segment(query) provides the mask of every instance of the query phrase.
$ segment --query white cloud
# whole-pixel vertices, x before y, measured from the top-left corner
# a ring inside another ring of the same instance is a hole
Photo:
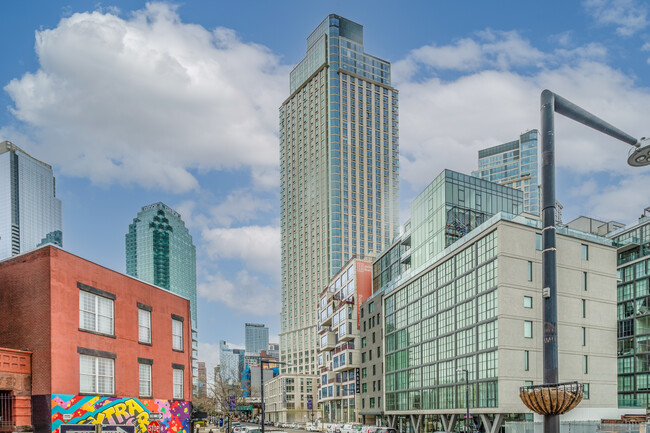
[[[605,220],[613,220],[628,224],[634,223],[639,216],[643,213],[643,209],[650,206],[650,201],[648,195],[648,185],[650,185],[650,173],[636,171],[632,174],[621,179],[616,183],[606,186],[604,189],[586,197],[587,201],[587,208],[593,210],[592,214],[596,217]]]
[[[257,218],[259,212],[266,212],[272,209],[273,205],[268,198],[264,198],[254,197],[250,192],[239,190],[229,193],[224,201],[210,209],[209,212],[212,218],[218,225],[229,226],[235,222],[248,222]]]
[[[646,28],[650,23],[648,19],[648,4],[634,0],[587,0],[583,3],[588,13],[599,23],[603,25],[611,25],[616,26],[616,32],[624,36],[630,36]]]
[[[280,314],[281,307],[279,286],[268,286],[258,277],[243,269],[235,276],[234,280],[230,280],[219,274],[207,276],[198,286],[198,293],[201,298],[209,301],[221,303],[232,309],[254,316],[271,316]]]
[[[206,371],[208,378],[209,382],[212,382],[214,367],[220,364],[220,355],[219,344],[215,344],[207,343],[199,341],[198,346],[198,357],[199,361],[206,363]]]
[[[172,5],[158,3],[151,3],[127,19],[115,15],[113,11],[74,14],[61,20],[57,27],[36,32],[36,49],[41,69],[13,80],[5,87],[15,104],[13,114],[32,128],[40,149],[33,151],[58,167],[66,175],[87,177],[97,184],[135,183],[145,187],[180,192],[198,188],[198,182],[190,171],[250,167],[254,180],[264,187],[273,186],[278,163],[277,108],[286,95],[288,69],[278,64],[278,58],[265,47],[241,41],[232,30],[221,28],[210,31],[200,26],[181,22]]]
[[[246,226],[234,228],[215,228],[203,230],[202,239],[206,243],[205,250],[211,259],[231,259],[242,260],[245,264],[247,269],[264,273],[279,279],[280,269],[280,228],[271,226]]]

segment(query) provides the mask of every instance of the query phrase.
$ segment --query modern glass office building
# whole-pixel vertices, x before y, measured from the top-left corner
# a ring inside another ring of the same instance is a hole
[[[394,244],[383,252],[373,264],[373,288],[375,292],[396,283],[403,278],[407,278],[456,241],[497,213],[503,211],[517,215],[523,211],[523,194],[520,190],[449,170],[444,170],[411,202],[411,217],[404,227],[404,232]]]
[[[259,354],[260,351],[264,350],[264,351],[268,350],[269,340],[269,329],[262,324],[245,323],[245,352]]]
[[[650,208],[647,208],[637,224],[627,228],[623,228],[608,234],[618,247],[618,288],[617,292],[618,314],[618,387],[619,407],[641,407],[646,408],[650,406]]]
[[[511,142],[488,148],[479,151],[479,170],[472,172],[473,176],[509,186],[524,191],[524,211],[533,214],[539,214],[538,162],[538,130],[531,130],[520,135],[519,139]]]
[[[282,362],[291,362],[293,366],[281,368],[283,373],[317,375],[316,353],[318,349],[317,328],[318,295],[328,282],[351,257],[376,253],[384,249],[398,232],[399,161],[398,128],[398,93],[391,85],[390,64],[364,52],[363,26],[337,15],[329,15],[308,38],[306,56],[292,71],[290,77],[290,95],[280,108],[282,281],[282,305],[280,343]]]
[[[47,243],[62,246],[62,217],[61,202],[56,196],[56,185],[51,166],[32,157],[10,141],[2,141],[0,145],[0,259],[25,252]]]
[[[198,361],[197,310],[196,265],[196,250],[190,234],[179,214],[161,202],[157,202],[143,207],[129,226],[129,232],[125,235],[126,251],[126,273],[154,285],[164,288],[180,295],[190,300],[191,312],[193,374],[194,386],[194,393],[198,393]]]

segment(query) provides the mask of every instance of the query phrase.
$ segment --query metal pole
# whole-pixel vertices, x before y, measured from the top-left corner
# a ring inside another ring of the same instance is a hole
[[[541,94],[541,126],[542,172],[541,180],[542,190],[542,258],[543,318],[543,378],[545,384],[555,384],[559,382],[558,377],[557,307],[556,241],[555,218],[555,197],[554,112],[558,113],[610,136],[636,147],[640,147],[640,141],[562,97],[548,90],[544,90]],[[559,415],[544,415],[544,433],[560,433],[560,422]]]
[[[469,388],[468,373],[469,373],[467,369],[465,369],[466,383],[466,405],[467,409],[465,425],[467,432],[469,433],[468,423],[469,421]]]
[[[554,124],[555,96],[552,92],[544,90],[541,95],[541,113],[542,183],[542,221],[543,225],[542,238],[542,254],[543,322],[543,378],[545,384],[551,384],[558,383],[557,311],[556,241],[555,236],[555,179],[554,146]],[[544,415],[544,433],[560,433],[560,427],[558,415]]]
[[[260,364],[261,386],[261,433],[265,433],[265,424],[264,426],[265,418],[265,413],[264,392],[264,380],[263,376],[264,372],[263,368],[264,360],[260,360]]]

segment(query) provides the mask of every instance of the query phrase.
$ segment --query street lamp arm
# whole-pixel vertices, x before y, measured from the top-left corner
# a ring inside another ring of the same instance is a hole
[[[542,93],[542,101],[547,101],[553,103],[554,111],[576,121],[612,137],[638,148],[641,146],[641,139],[637,139],[610,124],[566,99],[546,89]]]

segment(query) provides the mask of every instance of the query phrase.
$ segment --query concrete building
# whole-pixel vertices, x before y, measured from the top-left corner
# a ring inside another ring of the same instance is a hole
[[[188,431],[192,396],[190,302],[186,298],[80,258],[51,245],[47,245],[0,262],[0,308],[11,311],[12,320],[0,320],[0,340],[5,347],[27,349],[32,353],[32,418],[34,431],[38,433],[55,433],[62,424],[86,424],[93,422],[136,425],[139,431],[146,431],[149,412],[165,412],[161,423],[165,430]]]
[[[317,419],[316,401],[314,395],[317,391],[317,378],[301,375],[283,374],[277,376],[265,383],[265,393],[266,419],[273,421],[274,423],[283,422],[287,422],[291,423],[295,422],[304,423],[313,421]]]
[[[319,330],[320,346],[318,357],[320,380],[317,393],[320,416],[322,421],[340,423],[359,422],[362,418],[358,415],[359,401],[360,403],[357,377],[360,373],[360,368],[365,361],[366,354],[361,350],[359,307],[372,293],[372,267],[370,259],[353,258],[344,265],[320,294],[319,305]]]
[[[147,282],[171,291],[189,299],[191,304],[193,393],[198,393],[198,346],[197,323],[196,250],[191,236],[182,219],[180,214],[159,201],[150,205],[144,206],[129,226],[129,232],[125,235],[126,255],[126,273]]]
[[[249,365],[251,364],[245,366],[243,373],[242,371],[241,382],[242,396],[245,398],[249,398],[259,403],[261,394],[260,393],[261,389],[262,371],[263,373],[265,387],[268,381],[279,374],[279,369],[278,367],[262,369],[261,365]]]
[[[2,141],[0,145],[0,260],[30,250],[49,242],[62,247],[62,219],[61,202],[56,196],[56,185],[51,166],[34,158],[9,141]]]
[[[468,369],[470,388],[470,411],[486,423],[488,414],[494,414],[496,427],[504,420],[523,420],[530,412],[519,399],[519,387],[525,384],[540,384],[542,380],[541,245],[541,224],[538,219],[499,213],[444,250],[384,295],[385,363],[385,412],[390,425],[410,424],[417,431],[443,427],[442,418],[447,422],[447,430],[453,429],[452,415],[465,413],[465,377],[457,369]],[[616,250],[608,239],[566,228],[557,228],[560,382],[576,380],[584,384],[586,396],[581,405],[562,419],[595,419],[618,416],[616,393],[616,373],[615,266]],[[590,283],[587,289],[581,284],[585,272]]]
[[[269,329],[262,324],[245,323],[245,351],[248,353],[258,353],[263,350],[267,350],[269,342]]]
[[[384,340],[382,321],[383,291],[378,291],[367,299],[360,307],[360,318],[361,322],[360,331],[360,349],[363,363],[360,367],[360,383],[361,389],[360,402],[357,406],[357,412],[361,418],[360,422],[365,425],[385,425],[383,398],[384,394],[384,370],[383,366]]]
[[[390,63],[364,53],[362,26],[337,15],[330,15],[308,36],[306,57],[290,73],[290,94],[280,107],[281,217],[282,260],[282,305],[280,341],[281,361],[293,363],[282,367],[283,373],[308,375],[314,386],[317,378],[317,296],[326,284],[354,254],[366,255],[381,251],[398,231],[399,164],[398,123],[398,94],[391,86]]]
[[[524,193],[524,212],[539,215],[540,211],[538,176],[538,131],[534,129],[520,135],[518,140],[487,148],[479,151],[478,171],[473,171],[471,175],[520,190]]]
[[[618,344],[617,348],[618,360],[618,403],[620,407],[638,407],[646,409],[650,406],[650,239],[650,208],[646,208],[636,224],[626,227],[616,229],[608,234],[618,248],[617,254],[618,276],[617,296],[618,314]],[[590,288],[593,282],[587,276],[582,282],[585,287]],[[598,230],[604,230],[610,227],[601,225]]]

